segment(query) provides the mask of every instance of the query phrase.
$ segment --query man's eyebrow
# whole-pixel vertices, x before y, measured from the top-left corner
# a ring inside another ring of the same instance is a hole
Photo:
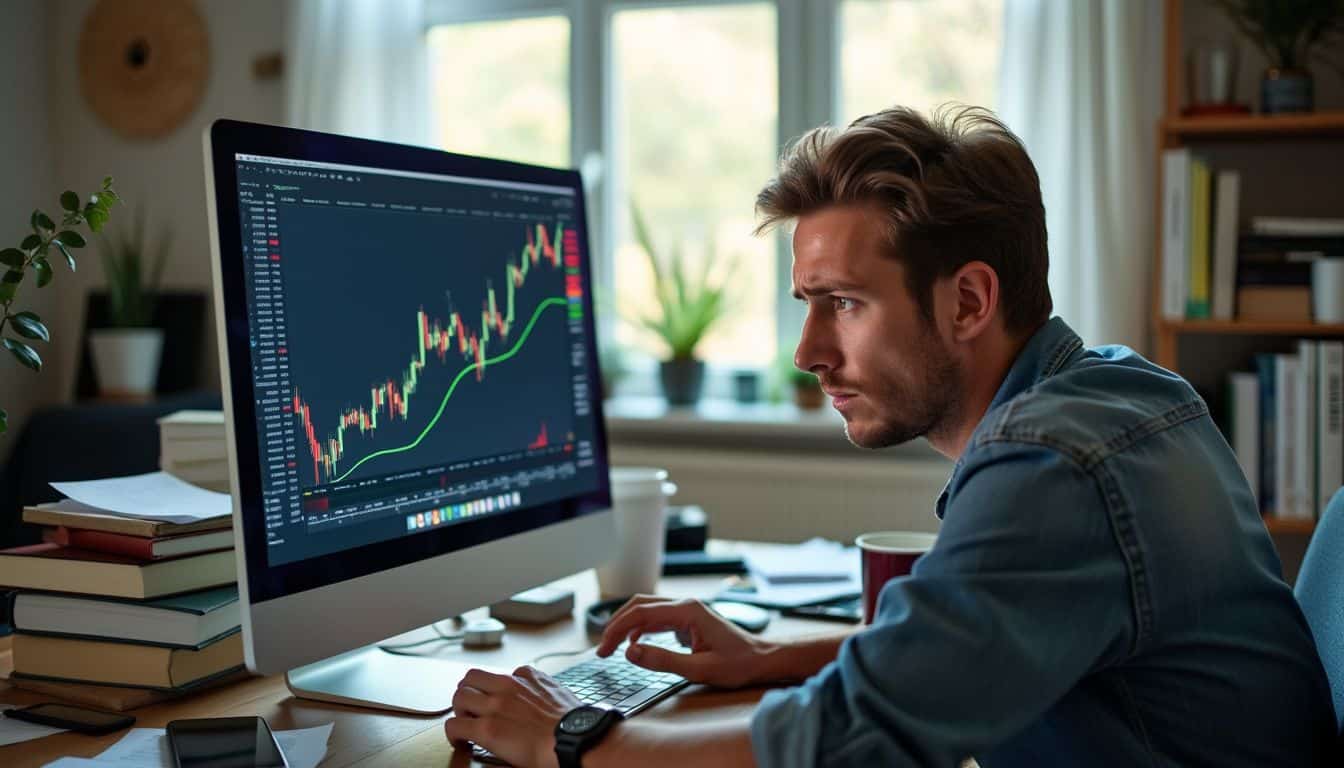
[[[795,286],[791,293],[795,299],[802,300],[809,296],[822,296],[839,292],[858,292],[863,290],[863,285],[840,280],[824,280],[815,282],[802,286]]]

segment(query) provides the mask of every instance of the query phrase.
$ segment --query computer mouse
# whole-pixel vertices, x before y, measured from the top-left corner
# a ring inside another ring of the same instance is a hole
[[[734,624],[751,633],[758,633],[764,630],[771,620],[771,612],[765,609],[751,604],[725,601],[714,601],[709,604],[710,609]]]

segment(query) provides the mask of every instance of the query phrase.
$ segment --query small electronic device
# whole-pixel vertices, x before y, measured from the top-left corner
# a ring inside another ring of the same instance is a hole
[[[482,618],[467,622],[462,631],[462,643],[464,648],[488,648],[499,647],[502,643],[506,628],[502,622],[493,618]]]
[[[569,617],[573,613],[574,603],[574,594],[572,590],[549,586],[544,586],[528,590],[514,595],[508,599],[491,605],[489,611],[491,617],[506,622],[533,624],[545,624]]]
[[[288,763],[266,721],[259,717],[230,717],[175,720],[167,723],[167,737],[175,768],[288,768]]]
[[[710,609],[722,617],[748,632],[753,633],[759,633],[764,630],[771,620],[771,612],[760,607],[743,603],[724,601],[715,601],[709,604]]]
[[[109,712],[57,703],[43,703],[21,708],[7,709],[2,713],[8,718],[65,729],[80,733],[92,735],[102,735],[126,728],[135,723],[136,717],[121,713]]]
[[[860,623],[862,619],[862,597],[857,597],[809,605],[798,606],[782,609],[782,615],[834,621],[845,623]]]

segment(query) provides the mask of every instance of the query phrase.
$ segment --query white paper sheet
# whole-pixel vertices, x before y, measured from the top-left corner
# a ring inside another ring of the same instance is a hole
[[[6,717],[0,717],[0,746],[8,745],[36,739],[65,731],[65,729],[31,723]]]
[[[165,729],[132,729],[122,739],[95,758],[90,759],[66,757],[48,764],[44,768],[172,768],[172,760]],[[304,729],[273,732],[291,768],[315,768],[326,755],[328,739],[335,724],[330,724]]]
[[[797,545],[766,546],[755,547],[743,555],[754,579],[767,581],[772,586],[794,583],[798,584],[807,583],[845,581],[851,578],[859,561],[859,554],[856,547],[846,547],[837,542],[819,538],[815,538]]]
[[[208,518],[230,515],[232,511],[230,496],[194,486],[164,472],[155,472],[146,474],[86,481],[52,482],[51,486],[71,499],[109,514],[177,523],[188,523]]]

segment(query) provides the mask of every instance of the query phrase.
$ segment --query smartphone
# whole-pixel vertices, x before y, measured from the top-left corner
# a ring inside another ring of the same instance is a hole
[[[174,767],[180,768],[287,768],[288,764],[265,720],[259,717],[231,717],[176,720],[168,723],[166,730]]]
[[[66,729],[80,733],[95,735],[110,733],[130,726],[137,720],[134,716],[56,703],[43,703],[23,708],[7,709],[2,713],[8,718]]]

